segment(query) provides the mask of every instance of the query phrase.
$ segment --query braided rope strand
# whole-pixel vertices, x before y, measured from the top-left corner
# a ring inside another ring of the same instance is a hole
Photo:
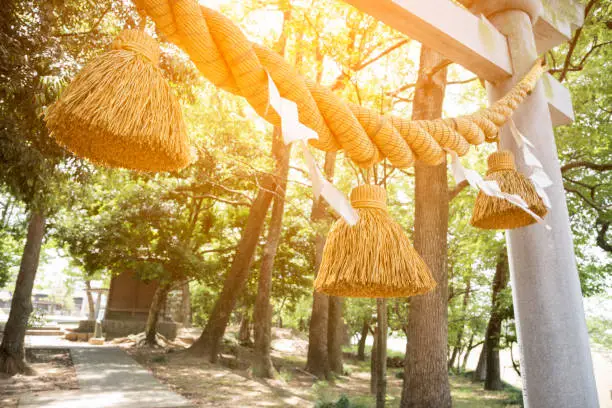
[[[344,101],[330,90],[304,77],[277,53],[263,46],[250,42],[232,21],[217,11],[199,5],[197,0],[134,0],[138,8],[145,11],[165,36],[185,51],[203,75],[218,87],[245,98],[257,113],[273,125],[280,126],[280,119],[273,109],[268,109],[268,72],[277,85],[281,96],[295,102],[299,107],[299,121],[318,133],[320,139],[308,141],[314,147],[326,151],[345,150],[347,155],[360,167],[367,168],[386,158],[397,168],[409,167],[417,159],[432,165],[443,161],[446,149],[454,150],[460,156],[467,154],[470,146],[497,140],[500,126],[508,121],[517,107],[534,87],[544,70],[539,61],[524,78],[505,96],[489,107],[472,114],[450,119],[424,120],[410,120],[392,115],[381,115],[373,110]]]

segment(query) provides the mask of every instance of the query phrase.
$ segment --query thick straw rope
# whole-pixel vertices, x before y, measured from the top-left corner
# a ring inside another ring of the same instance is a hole
[[[297,103],[301,122],[318,133],[319,140],[309,140],[313,146],[325,151],[344,149],[349,157],[361,167],[369,167],[385,158],[397,167],[408,167],[417,159],[429,164],[439,164],[444,158],[444,149],[454,150],[458,155],[465,155],[470,146],[497,140],[499,128],[509,119],[516,108],[533,88],[544,69],[539,62],[508,94],[490,107],[473,114],[451,119],[413,121],[390,115],[381,115],[367,108],[345,102],[330,90],[304,77],[277,53],[265,47],[250,42],[233,22],[218,12],[198,4],[197,0],[134,0],[137,6],[155,21],[157,28],[173,42],[185,50],[203,75],[220,88],[244,97],[259,114],[275,126],[281,124],[278,115],[268,105],[268,71],[278,88],[281,96]]]

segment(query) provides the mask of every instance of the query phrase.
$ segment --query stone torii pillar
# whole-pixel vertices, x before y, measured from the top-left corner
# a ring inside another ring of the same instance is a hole
[[[535,146],[535,152],[554,184],[546,189],[553,207],[545,219],[551,230],[539,224],[508,231],[507,236],[513,297],[519,344],[525,406],[539,408],[584,408],[599,407],[593,371],[588,336],[563,184],[551,120],[543,85],[541,80],[529,98],[516,110],[514,120],[518,128]],[[528,71],[538,57],[532,25],[543,11],[539,0],[479,0],[471,6],[472,13],[485,15],[496,28],[507,37],[514,74],[510,79],[486,86],[491,103],[500,98]],[[519,170],[526,169],[506,126],[502,131],[502,147],[514,151]]]

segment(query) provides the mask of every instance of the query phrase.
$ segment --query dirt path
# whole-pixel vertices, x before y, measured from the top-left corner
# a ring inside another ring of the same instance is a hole
[[[253,378],[249,367],[253,356],[250,348],[226,343],[220,364],[210,364],[205,358],[197,358],[179,351],[167,353],[162,350],[132,348],[128,350],[137,361],[149,368],[156,377],[199,407],[312,407],[316,404],[336,402],[343,395],[348,396],[352,406],[374,407],[374,399],[370,394],[369,360],[361,362],[349,356],[345,356],[346,375],[337,377],[333,382],[318,381],[304,370],[307,346],[307,340],[302,334],[274,329],[273,356],[274,365],[280,373],[278,379],[268,380]],[[488,392],[483,390],[481,384],[475,384],[463,377],[452,376],[451,380],[455,408],[518,407],[511,392]],[[403,370],[397,368],[388,370],[388,389],[387,406],[391,408],[399,406],[402,382],[399,373]]]
[[[115,347],[82,347],[70,349],[71,356],[75,367],[79,389],[70,391],[28,392],[19,397],[19,408],[119,408],[165,408],[188,407],[193,406],[187,399],[169,389],[144,368],[122,350]]]
[[[31,367],[35,370],[36,374],[32,376],[17,375],[12,377],[0,374],[0,406],[4,408],[12,408],[17,407],[20,396],[28,392],[40,392],[78,389],[78,383],[75,370],[68,349],[40,349],[27,349],[27,358]]]

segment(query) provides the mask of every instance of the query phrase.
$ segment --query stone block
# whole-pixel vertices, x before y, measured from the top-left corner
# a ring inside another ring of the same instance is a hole
[[[105,339],[100,337],[91,337],[88,341],[89,344],[96,345],[104,345]]]

